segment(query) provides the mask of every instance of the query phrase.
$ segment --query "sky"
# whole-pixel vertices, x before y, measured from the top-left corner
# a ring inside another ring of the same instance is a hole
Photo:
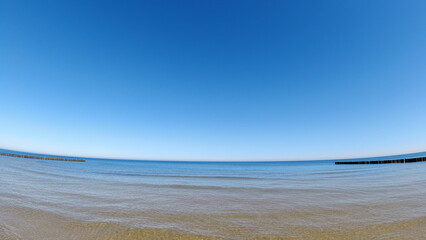
[[[0,148],[33,152],[74,156],[161,160],[309,160],[378,156],[426,151],[426,2],[421,0],[346,0],[323,0],[235,1],[231,0],[137,1],[45,1],[0,0]]]

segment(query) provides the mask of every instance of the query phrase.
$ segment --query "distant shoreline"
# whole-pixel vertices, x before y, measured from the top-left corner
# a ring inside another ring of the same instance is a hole
[[[0,148],[0,156],[17,157],[22,158],[46,160],[65,161],[84,162],[92,160],[112,160],[135,161],[158,162],[177,162],[186,163],[191,162],[196,163],[200,162],[207,163],[239,163],[243,164],[248,163],[269,163],[292,162],[319,162],[323,161],[332,162],[337,165],[344,164],[378,164],[401,163],[426,162],[426,152],[419,152],[402,154],[385,156],[365,157],[359,158],[337,159],[299,160],[278,160],[274,161],[270,160],[258,161],[249,160],[245,161],[221,161],[183,160],[156,160],[136,159],[114,158],[81,157],[54,155],[19,151]]]
[[[49,157],[35,156],[20,154],[16,154],[0,152],[1,157],[2,156],[15,157],[24,158],[35,159],[46,160],[63,161],[67,161],[82,162],[86,162],[86,160],[82,159],[71,159],[67,158]]]

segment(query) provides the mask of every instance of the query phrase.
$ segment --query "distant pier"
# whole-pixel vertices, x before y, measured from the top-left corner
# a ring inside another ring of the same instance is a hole
[[[53,157],[49,157],[35,156],[19,154],[5,153],[0,152],[0,155],[3,156],[14,157],[25,158],[34,159],[47,160],[64,161],[84,162],[86,162],[86,160],[82,159],[61,158]]]
[[[401,159],[387,160],[383,160],[365,161],[345,161],[335,162],[335,164],[381,164],[400,163],[407,163],[420,162],[424,162],[426,161],[426,157],[420,157],[416,158],[411,158]]]

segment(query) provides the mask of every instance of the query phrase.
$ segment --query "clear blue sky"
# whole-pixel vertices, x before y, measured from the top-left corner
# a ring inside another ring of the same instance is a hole
[[[199,1],[87,1],[32,1],[0,0],[0,148],[76,156],[146,159],[195,160],[289,160],[341,158],[384,155],[426,150],[426,2],[405,0],[306,1],[292,0],[266,1]]]

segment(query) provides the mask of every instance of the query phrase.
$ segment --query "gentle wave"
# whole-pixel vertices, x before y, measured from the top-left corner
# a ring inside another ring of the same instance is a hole
[[[198,179],[196,178],[205,179],[217,179],[236,180],[259,180],[263,178],[247,177],[243,177],[223,176],[207,176],[187,175],[168,175],[152,174],[132,173],[112,172],[93,172],[93,173],[105,175],[121,176],[142,177],[154,177],[175,178],[191,178]]]

